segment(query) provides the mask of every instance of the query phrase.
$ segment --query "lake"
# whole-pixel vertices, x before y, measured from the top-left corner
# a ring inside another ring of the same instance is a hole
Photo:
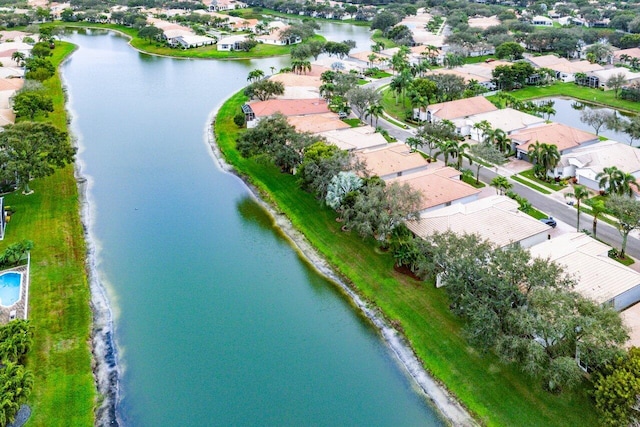
[[[440,426],[442,422],[370,323],[357,313],[340,291],[302,260],[239,179],[218,169],[204,138],[211,110],[245,84],[248,71],[287,66],[289,58],[237,61],[178,60],[144,55],[130,48],[125,39],[113,33],[95,31],[85,34],[73,33],[64,37],[80,47],[62,68],[73,116],[72,130],[79,139],[79,163],[89,182],[88,195],[91,211],[90,234],[97,248],[97,271],[107,291],[115,316],[115,334],[119,357],[122,397],[117,409],[123,424],[139,426],[186,425],[193,426],[230,425],[301,425]],[[344,38],[333,29],[332,37],[355,39],[359,27],[344,26]]]

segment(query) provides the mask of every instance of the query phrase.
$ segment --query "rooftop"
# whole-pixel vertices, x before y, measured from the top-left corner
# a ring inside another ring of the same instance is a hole
[[[423,211],[431,208],[453,202],[461,199],[479,194],[480,190],[473,187],[460,180],[460,172],[448,166],[439,168],[437,167],[389,179],[389,183],[396,182],[400,184],[406,183],[413,189],[419,191],[422,196],[419,210]]]
[[[491,124],[492,129],[500,129],[508,133],[531,126],[545,123],[543,118],[529,114],[510,108],[497,110],[474,115],[469,117],[469,121],[473,124],[479,123],[485,120]]]
[[[405,144],[401,143],[389,144],[381,148],[364,150],[356,153],[357,157],[366,164],[367,171],[372,175],[383,177],[390,175],[421,168],[426,168],[428,163],[419,152],[412,152],[411,148]]]
[[[342,129],[323,132],[319,135],[324,136],[327,142],[337,146],[341,149],[350,151],[377,148],[387,146],[387,141],[380,133],[376,133],[374,128],[370,126],[361,126],[359,127]]]
[[[594,134],[587,132],[559,123],[551,123],[516,132],[510,135],[511,139],[519,145],[518,150],[526,152],[531,144],[537,142],[551,144],[556,146],[560,152],[567,149],[576,147],[582,144],[593,141],[597,141],[598,137]]]
[[[329,113],[299,116],[290,116],[286,120],[300,132],[319,133],[334,130],[350,128],[348,124],[339,119],[335,113],[329,112]]]
[[[270,100],[253,102],[249,104],[256,117],[260,117],[269,116],[277,112],[279,112],[286,116],[293,116],[313,114],[330,113],[326,102],[321,99],[274,99]]]
[[[551,227],[520,211],[517,202],[505,196],[492,196],[463,204],[456,204],[422,214],[420,219],[416,221],[409,221],[405,224],[412,232],[421,237],[425,238],[435,233],[441,233],[451,231],[457,234],[477,234],[481,239],[489,241],[498,247],[504,247],[544,232],[548,232]]]
[[[580,147],[561,157],[560,166],[567,166],[572,165],[582,169],[591,169],[592,179],[606,167],[614,165],[624,172],[633,174],[640,171],[640,149],[625,144],[611,140],[603,141],[584,147]]]
[[[450,120],[467,117],[473,115],[484,113],[497,110],[495,106],[483,96],[477,96],[475,97],[469,98],[446,102],[437,104],[433,104],[428,107],[428,111],[430,111],[440,119],[446,119]]]
[[[563,266],[567,274],[574,277],[577,283],[575,290],[584,296],[593,300],[599,304],[609,301],[628,290],[640,284],[640,274],[608,257],[609,246],[598,241],[583,233],[572,232],[564,234],[530,248],[532,256],[549,259]]]

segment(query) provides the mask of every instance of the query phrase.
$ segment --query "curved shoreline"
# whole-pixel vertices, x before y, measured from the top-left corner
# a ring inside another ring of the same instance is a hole
[[[442,417],[451,425],[465,427],[477,426],[479,425],[458,400],[448,392],[448,390],[428,373],[405,338],[387,322],[378,308],[367,303],[354,291],[346,283],[311,244],[293,225],[286,215],[277,212],[274,207],[262,199],[257,189],[241,174],[234,167],[227,163],[216,142],[214,130],[216,116],[221,106],[228,101],[228,97],[220,103],[209,115],[205,130],[207,143],[215,163],[221,170],[236,176],[244,182],[253,198],[268,212],[274,223],[304,260],[321,274],[336,285],[348,298],[353,305],[367,318],[380,333],[384,341],[395,355],[398,361]]]
[[[98,393],[97,403],[94,409],[95,425],[118,427],[121,423],[116,410],[116,406],[119,398],[119,381],[120,373],[117,361],[117,350],[114,338],[114,327],[113,314],[108,298],[106,289],[99,277],[97,266],[98,260],[96,242],[91,232],[92,224],[91,205],[89,196],[90,178],[84,175],[82,171],[82,163],[77,157],[74,166],[74,175],[76,179],[78,195],[78,206],[86,247],[85,269],[91,297],[90,302],[92,314],[91,337],[92,367],[95,385]],[[74,120],[73,111],[69,108],[70,102],[64,75],[60,72],[60,78],[63,91],[65,95],[65,109],[67,114],[68,130],[72,145],[80,150],[82,146],[76,133],[74,133],[71,125]],[[73,52],[61,62],[60,67],[70,60]]]

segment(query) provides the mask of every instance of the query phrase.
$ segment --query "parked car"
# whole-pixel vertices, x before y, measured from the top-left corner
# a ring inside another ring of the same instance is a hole
[[[540,221],[554,228],[557,226],[557,222],[556,221],[553,217],[547,217],[549,218],[544,218],[540,219]]]
[[[348,115],[346,112],[342,111],[338,113],[339,119],[345,119],[349,116]]]

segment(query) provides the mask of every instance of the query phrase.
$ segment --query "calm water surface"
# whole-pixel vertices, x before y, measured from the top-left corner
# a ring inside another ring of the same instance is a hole
[[[237,178],[217,170],[202,137],[209,112],[229,95],[244,85],[250,69],[286,66],[288,60],[226,61],[174,60],[143,55],[130,48],[122,37],[107,33],[88,35],[72,34],[66,39],[80,46],[63,68],[74,116],[73,129],[80,138],[83,173],[90,177],[90,200],[93,210],[93,232],[99,243],[99,268],[116,314],[116,337],[124,373],[122,379],[123,398],[118,410],[128,426],[289,425],[385,425],[389,426],[442,425],[422,396],[414,391],[412,384],[373,329],[363,320],[334,288],[299,258]]]

